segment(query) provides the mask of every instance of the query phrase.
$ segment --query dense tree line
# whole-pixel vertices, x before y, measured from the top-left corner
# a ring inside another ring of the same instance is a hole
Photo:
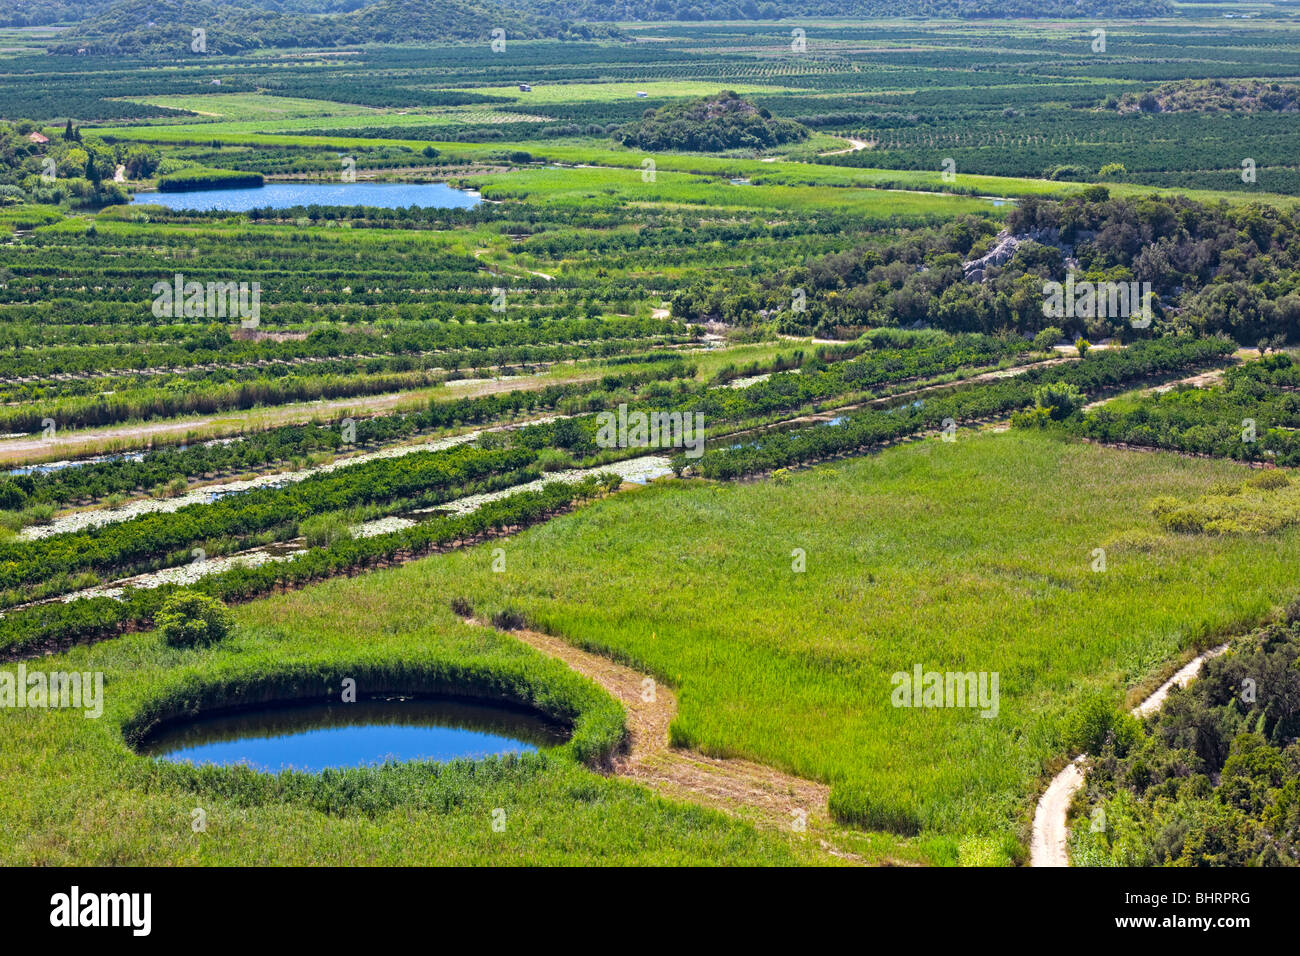
[[[949,420],[956,425],[1009,414],[1036,403],[1044,385],[1067,385],[1091,394],[1152,375],[1197,367],[1232,350],[1224,340],[1169,339],[1140,343],[1121,351],[1091,352],[1077,363],[1033,369],[1011,379],[959,388],[951,392],[881,410],[872,409],[848,414],[832,425],[814,425],[787,432],[766,434],[733,447],[711,449],[691,469],[708,478],[729,479],[834,457],[897,440],[927,430],[943,428]]]
[[[687,320],[718,319],[731,322],[775,321],[780,329],[828,334],[865,327],[922,324],[954,332],[1013,330],[1028,336],[1054,325],[1072,336],[1130,338],[1163,334],[1227,334],[1246,346],[1265,340],[1289,341],[1300,335],[1300,213],[1258,204],[1208,206],[1178,197],[1112,199],[1104,187],[1091,187],[1078,196],[1055,202],[1025,196],[1007,216],[1007,232],[1025,239],[1008,261],[986,267],[980,277],[968,277],[964,264],[984,254],[997,240],[993,223],[969,216],[939,228],[910,231],[893,240],[826,256],[763,281],[695,284],[674,295],[674,314]],[[1155,293],[1154,319],[1147,328],[1134,329],[1131,315],[1047,315],[1045,283],[1064,281],[1069,271],[1081,282],[1143,282]],[[806,309],[792,310],[795,289],[805,290]]]

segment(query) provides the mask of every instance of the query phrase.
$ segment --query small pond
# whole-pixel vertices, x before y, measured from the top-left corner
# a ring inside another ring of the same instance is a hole
[[[260,187],[169,192],[136,192],[132,205],[162,205],[174,210],[189,210],[245,212],[254,209],[272,208],[279,209],[301,206],[366,206],[380,208],[471,208],[481,202],[479,195],[455,189],[443,183],[336,183],[272,182]]]
[[[362,767],[390,761],[443,761],[532,752],[565,743],[569,735],[564,728],[532,711],[501,704],[457,699],[398,697],[363,699],[355,703],[293,704],[221,713],[168,725],[151,735],[139,746],[140,753],[169,761],[224,765],[245,764],[256,770],[273,773],[290,769],[313,773],[328,768]]]

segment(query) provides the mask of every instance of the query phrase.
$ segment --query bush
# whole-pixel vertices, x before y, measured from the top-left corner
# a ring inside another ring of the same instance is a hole
[[[299,524],[299,532],[305,539],[308,547],[315,548],[321,547],[327,548],[340,541],[351,540],[352,534],[350,526],[338,514],[321,514],[307,518]]]
[[[1086,700],[1076,711],[1067,725],[1066,743],[1072,753],[1099,754],[1108,741],[1113,742],[1116,754],[1123,758],[1142,737],[1140,722],[1130,714],[1118,711],[1101,696],[1093,696]]]
[[[1047,327],[1036,334],[1033,340],[1033,348],[1037,351],[1051,353],[1055,345],[1064,338],[1064,332],[1058,327]]]
[[[521,630],[526,627],[526,621],[522,614],[513,609],[507,608],[494,613],[491,620],[493,626],[502,631],[512,631]]]
[[[193,591],[181,590],[165,602],[155,619],[158,630],[167,644],[177,647],[190,647],[210,644],[219,641],[228,635],[233,626],[233,616],[224,603],[217,599]]]
[[[1291,482],[1285,472],[1271,469],[1262,472],[1246,480],[1245,485],[1263,490],[1274,490],[1289,486]]]
[[[1045,384],[1036,388],[1034,394],[1037,407],[1045,410],[1053,421],[1060,421],[1069,417],[1084,404],[1085,398],[1083,392],[1076,386],[1069,383],[1057,382]]]

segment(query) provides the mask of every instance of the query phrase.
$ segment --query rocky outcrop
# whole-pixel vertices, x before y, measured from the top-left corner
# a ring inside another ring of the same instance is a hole
[[[995,244],[989,252],[978,258],[963,263],[964,278],[969,281],[985,282],[987,268],[994,266],[1002,266],[1011,260],[1022,244],[1033,242],[1056,247],[1062,250],[1068,265],[1072,260],[1074,250],[1073,245],[1061,241],[1059,228],[1032,229],[1026,232],[1013,235],[1007,230],[1003,230],[996,238]]]

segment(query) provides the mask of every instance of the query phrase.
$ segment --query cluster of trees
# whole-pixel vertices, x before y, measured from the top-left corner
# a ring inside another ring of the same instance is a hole
[[[807,138],[808,130],[793,121],[775,118],[765,108],[759,108],[731,91],[685,103],[675,103],[646,111],[641,121],[616,129],[614,139],[625,146],[652,151],[720,151],[734,149],[760,150]]]
[[[1128,92],[1105,100],[1102,106],[1122,112],[1294,112],[1300,110],[1300,86],[1257,80],[1213,80],[1191,80],[1169,83],[1141,93]]]
[[[1178,197],[1111,198],[1105,187],[1095,186],[1060,202],[1024,197],[1006,217],[1009,233],[1038,240],[1022,242],[1009,262],[984,268],[982,277],[968,277],[963,265],[987,252],[997,239],[993,224],[975,217],[964,217],[938,228],[915,230],[847,252],[837,252],[761,280],[744,283],[734,277],[688,286],[674,296],[674,314],[684,319],[753,323],[775,320],[778,329],[830,335],[867,327],[925,325],[953,332],[1013,331],[1030,336],[1049,326],[1058,326],[1070,337],[1129,339],[1169,333],[1226,334],[1243,344],[1291,340],[1300,326],[1300,213],[1260,204],[1208,206]],[[1156,299],[1154,321],[1145,329],[1134,329],[1130,315],[1046,315],[1046,282],[1063,282],[1071,270],[1079,282],[1148,283]],[[806,293],[806,309],[792,310],[796,288]],[[1067,264],[1067,250],[1078,262]]]
[[[1200,676],[1185,691],[1175,688],[1161,710],[1144,722],[1108,711],[1104,704],[1093,705],[1084,745],[1093,755],[1088,774],[1088,819],[1104,821],[1104,826],[1079,825],[1072,829],[1071,861],[1076,865],[1141,866],[1300,866],[1300,632],[1299,609],[1293,604],[1287,624],[1274,625],[1234,645],[1226,654],[1206,662]]]
[[[158,166],[159,155],[156,149],[137,144],[107,145],[97,140],[85,141],[69,119],[61,132],[50,126],[27,120],[0,122],[0,205],[24,202],[56,204],[67,202],[74,205],[108,205],[128,202],[126,191],[113,181],[118,167],[123,165],[127,178],[148,175]]]

